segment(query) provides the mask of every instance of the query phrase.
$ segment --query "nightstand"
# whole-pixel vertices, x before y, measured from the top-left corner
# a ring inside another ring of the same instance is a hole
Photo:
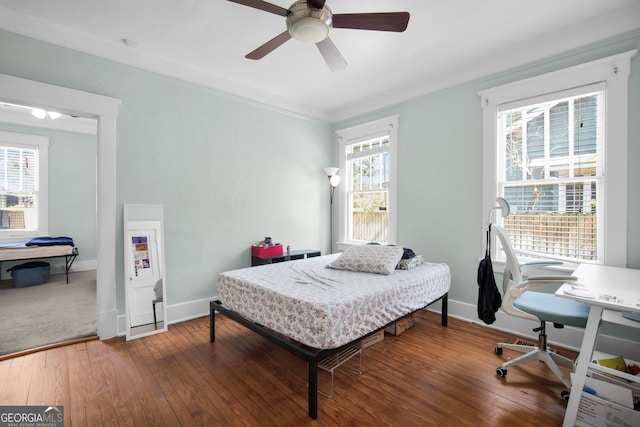
[[[281,254],[283,255],[262,257],[258,256],[252,256],[251,258],[252,266],[257,266],[261,265],[288,261],[320,256],[322,251],[316,250],[304,249],[302,250],[289,251],[291,252]]]

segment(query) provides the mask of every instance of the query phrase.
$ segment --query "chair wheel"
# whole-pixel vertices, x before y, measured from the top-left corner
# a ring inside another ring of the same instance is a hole
[[[570,393],[569,391],[563,390],[560,395],[561,395],[562,400],[566,403],[568,403],[569,399]]]
[[[506,377],[507,373],[507,369],[500,367],[496,369],[496,374],[501,377]]]
[[[497,347],[494,348],[494,353],[498,355],[502,355],[502,349],[503,351],[502,347],[495,346]]]

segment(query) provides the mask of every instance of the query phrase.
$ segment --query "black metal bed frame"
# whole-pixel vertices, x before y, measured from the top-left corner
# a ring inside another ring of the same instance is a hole
[[[215,313],[216,311],[237,322],[275,343],[295,355],[307,361],[308,365],[308,414],[310,418],[317,419],[318,415],[318,365],[325,359],[351,346],[383,329],[383,327],[338,348],[320,350],[307,347],[286,338],[261,325],[251,321],[237,313],[224,307],[222,301],[216,300],[210,302],[210,341],[215,343]],[[425,308],[438,301],[442,300],[441,317],[441,326],[447,327],[448,311],[448,292],[444,295],[428,304]]]
[[[0,263],[3,262],[24,261],[40,259],[58,258],[65,257],[65,263],[66,283],[69,284],[69,271],[79,253],[78,247],[74,247],[70,254],[66,254],[47,256],[40,256],[29,258],[6,259],[1,261]]]

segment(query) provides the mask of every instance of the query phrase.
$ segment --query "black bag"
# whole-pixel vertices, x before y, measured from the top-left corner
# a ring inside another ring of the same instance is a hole
[[[478,303],[477,305],[478,317],[487,324],[491,324],[495,322],[495,314],[501,306],[502,300],[501,296],[496,284],[490,254],[490,224],[487,231],[487,245],[484,259],[480,261],[477,277],[477,281],[479,288]]]

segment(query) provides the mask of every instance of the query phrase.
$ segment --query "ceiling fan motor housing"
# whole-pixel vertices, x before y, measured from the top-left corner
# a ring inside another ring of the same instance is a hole
[[[293,38],[304,43],[317,43],[327,38],[332,27],[332,12],[326,5],[321,9],[310,8],[305,0],[294,2],[289,9],[289,13],[286,18],[286,22],[288,31]]]

